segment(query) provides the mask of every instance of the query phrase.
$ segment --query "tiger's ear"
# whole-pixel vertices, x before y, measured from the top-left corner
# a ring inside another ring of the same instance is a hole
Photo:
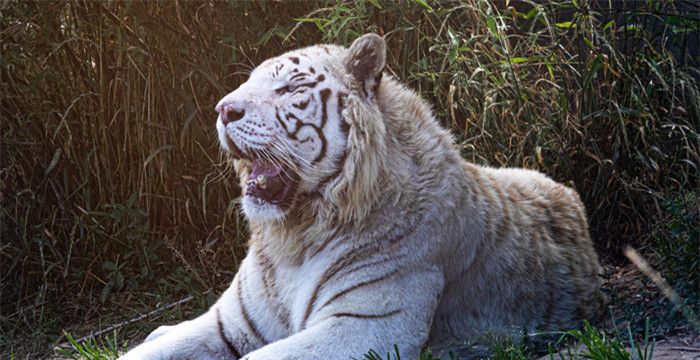
[[[361,87],[366,97],[373,97],[377,90],[381,81],[382,73],[385,66],[386,56],[386,44],[384,38],[374,33],[368,33],[356,39],[349,48],[345,63],[346,70],[350,73]]]

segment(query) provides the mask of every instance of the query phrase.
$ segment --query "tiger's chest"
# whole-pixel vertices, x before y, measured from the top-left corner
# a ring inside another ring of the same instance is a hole
[[[258,323],[262,333],[266,336],[266,340],[275,341],[289,336],[304,329],[312,316],[315,304],[321,292],[326,291],[334,286],[333,282],[323,281],[324,274],[336,259],[330,256],[323,256],[295,265],[276,262],[268,256],[251,249],[240,270],[241,289],[244,296],[244,300],[248,300],[252,320]]]

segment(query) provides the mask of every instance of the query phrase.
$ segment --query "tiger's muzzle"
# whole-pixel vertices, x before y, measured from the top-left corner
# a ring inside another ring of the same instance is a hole
[[[219,126],[223,124],[223,137],[220,133],[220,140],[225,142],[231,158],[246,161],[248,176],[244,181],[245,185],[243,189],[245,196],[259,205],[269,204],[284,208],[288,207],[291,202],[300,177],[285,161],[275,158],[272,151],[265,150],[269,145],[269,137],[264,143],[257,139],[249,140],[238,144],[231,132],[242,131],[246,135],[250,135],[249,129],[236,124],[254,121],[262,115],[252,107],[255,103],[249,100],[233,99],[223,100],[216,106],[216,110],[219,114]],[[255,147],[250,147],[248,143],[255,144]],[[248,129],[247,131],[241,130],[241,128]]]

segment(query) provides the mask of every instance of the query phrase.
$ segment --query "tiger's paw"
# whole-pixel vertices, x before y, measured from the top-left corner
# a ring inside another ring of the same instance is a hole
[[[150,333],[144,341],[144,343],[149,342],[158,338],[164,335],[165,334],[175,326],[165,326],[165,325],[159,327],[155,330]]]

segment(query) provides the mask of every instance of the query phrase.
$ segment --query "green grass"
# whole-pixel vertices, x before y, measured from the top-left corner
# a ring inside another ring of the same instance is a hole
[[[564,332],[556,342],[547,344],[550,359],[557,360],[576,360],[580,359],[601,360],[653,360],[654,341],[649,338],[650,328],[647,320],[644,331],[644,337],[638,341],[633,340],[632,331],[628,331],[627,338],[623,338],[618,334],[609,335],[604,331],[585,322],[583,329]],[[92,339],[79,343],[69,334],[65,334],[72,348],[56,350],[57,354],[76,360],[110,360],[118,358],[118,351],[127,348],[123,343],[120,348],[116,332],[100,341]],[[530,349],[521,343],[514,343],[510,340],[500,340],[491,346],[489,359],[496,360],[525,360],[542,356]],[[400,350],[396,344],[392,350],[383,355],[374,350],[370,350],[357,360],[402,360]],[[433,356],[430,350],[426,349],[421,354],[419,360],[440,360]],[[444,360],[460,360],[458,356],[451,353]],[[632,349],[632,354],[626,349]]]
[[[571,360],[583,358],[594,360],[652,360],[653,354],[654,344],[653,340],[649,338],[649,322],[647,318],[644,331],[644,336],[641,342],[636,342],[632,335],[632,331],[628,328],[628,342],[625,346],[623,339],[618,334],[611,336],[586,322],[582,330],[572,330],[567,332],[565,336],[575,339],[574,346],[568,345],[565,350],[559,352],[558,359],[565,360]],[[550,350],[550,358],[553,359],[557,358]],[[627,350],[627,345],[632,351]],[[577,345],[580,345],[577,352]]]
[[[528,358],[527,353],[527,348],[521,344],[515,344],[511,341],[504,341],[495,345],[493,349],[493,354],[491,358],[497,360],[524,360]]]
[[[576,188],[586,203],[593,237],[605,259],[620,260],[618,250],[626,243],[659,255],[655,263],[676,287],[697,279],[697,251],[685,251],[698,241],[691,213],[663,199],[698,196],[700,100],[698,62],[688,45],[699,29],[696,14],[671,1],[635,2],[640,8],[619,10],[614,22],[605,16],[608,2],[572,1],[514,2],[507,8],[492,1],[413,2],[353,1],[292,2],[225,2],[210,6],[200,2],[85,2],[76,0],[14,2],[0,10],[0,270],[0,353],[15,353],[19,357],[44,355],[66,330],[81,335],[191,294],[197,299],[197,309],[205,308],[210,300],[198,295],[207,290],[219,291],[228,284],[244,252],[247,229],[238,215],[236,178],[219,150],[213,124],[216,101],[246,79],[248,71],[261,61],[289,49],[321,42],[348,43],[367,30],[386,35],[389,48],[387,71],[418,91],[433,104],[440,121],[455,134],[465,159],[495,166],[517,166],[540,170]],[[683,299],[697,299],[697,291],[683,293]],[[689,258],[674,256],[680,250]]]
[[[112,360],[119,357],[119,351],[126,351],[126,343],[120,346],[116,331],[110,335],[112,336],[107,336],[101,341],[91,338],[82,342],[78,342],[71,334],[67,333],[65,335],[70,345],[69,349],[62,348],[55,351],[57,354],[69,359],[80,360]]]
[[[586,322],[582,329],[563,332],[557,341],[547,343],[545,353],[553,360],[577,360],[581,359],[600,360],[653,360],[654,340],[649,337],[650,331],[650,325],[647,319],[644,330],[644,337],[636,342],[633,337],[630,329],[625,339],[618,334],[608,334],[603,330]],[[539,358],[543,355],[541,349],[530,349],[523,343],[515,343],[511,340],[507,339],[498,341],[492,344],[488,358],[494,360],[525,360],[535,358]],[[392,353],[387,353],[384,357],[372,349],[364,355],[362,360],[401,360],[400,350],[395,346]],[[437,360],[428,349],[422,352],[419,360]],[[456,354],[451,353],[444,359],[455,360],[460,360]]]

